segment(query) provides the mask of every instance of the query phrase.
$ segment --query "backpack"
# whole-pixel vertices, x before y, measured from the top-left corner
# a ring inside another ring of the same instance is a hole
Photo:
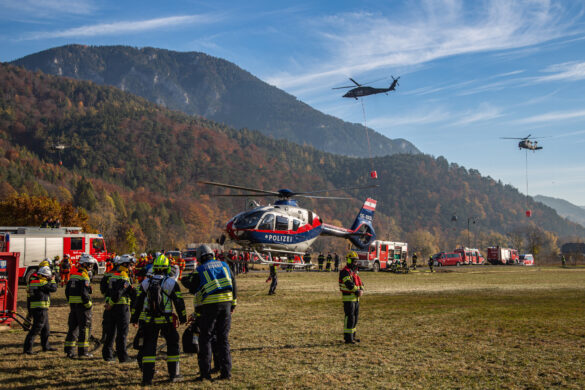
[[[149,281],[149,285],[146,293],[148,302],[148,313],[151,317],[155,317],[168,316],[165,312],[165,305],[164,296],[167,295],[164,291],[162,285],[165,279],[153,278]]]

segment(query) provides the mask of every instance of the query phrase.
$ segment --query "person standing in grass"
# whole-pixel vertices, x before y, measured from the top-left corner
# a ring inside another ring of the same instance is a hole
[[[432,255],[430,256],[429,257],[428,264],[430,271],[430,272],[434,272],[434,271],[433,267],[434,263]]]
[[[49,341],[50,331],[48,311],[50,304],[50,294],[57,291],[57,287],[50,269],[47,265],[39,268],[37,272],[30,276],[27,286],[28,297],[27,304],[30,316],[32,316],[32,325],[24,343],[24,353],[30,355],[37,354],[33,350],[34,341],[37,335],[41,335],[41,343],[43,351],[54,351],[57,349],[50,346]]]
[[[356,329],[359,313],[359,299],[363,294],[363,284],[357,272],[357,266],[358,256],[355,251],[350,251],[346,257],[347,265],[339,272],[339,287],[342,294],[342,300],[344,308],[344,340],[346,344],[354,344],[360,340],[356,338]]]
[[[270,273],[269,277],[266,282],[271,281],[271,284],[269,290],[268,295],[274,295],[277,285],[278,281],[277,280],[277,274],[276,265],[271,263],[269,267]]]
[[[325,260],[325,257],[322,252],[321,252],[318,257],[318,267],[319,271],[322,271],[323,269],[323,264]]]

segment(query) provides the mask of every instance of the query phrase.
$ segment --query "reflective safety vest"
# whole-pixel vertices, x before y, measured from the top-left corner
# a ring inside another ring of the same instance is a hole
[[[83,304],[84,307],[88,309],[92,307],[91,292],[90,280],[88,275],[86,271],[78,272],[80,271],[75,270],[72,274],[67,284],[66,291],[66,295],[68,299],[68,304]]]
[[[113,301],[112,298],[113,292],[116,290],[123,290],[128,288],[131,283],[130,279],[125,271],[115,273],[109,277],[108,284],[107,295],[105,299],[106,303],[113,305],[119,304],[126,305],[130,305],[131,301],[130,297],[126,295],[122,295],[117,301]]]
[[[143,320],[147,322],[153,322],[157,324],[172,323],[173,305],[173,298],[174,296],[176,305],[180,299],[180,307],[176,307],[179,317],[186,317],[186,313],[182,295],[175,279],[171,277],[159,275],[154,275],[152,278],[144,280],[141,284],[139,291],[140,296],[144,294],[144,301],[141,313],[140,312],[139,320]],[[161,282],[163,306],[163,315],[156,317],[149,313],[148,288],[152,282]]]
[[[48,309],[50,306],[50,292],[55,292],[57,288],[56,284],[47,280],[46,278],[39,275],[35,273],[29,279],[27,289],[29,309]]]
[[[199,286],[198,291],[200,291],[202,295],[202,300],[201,304],[206,304],[224,302],[231,302],[236,303],[233,297],[233,285],[229,268],[227,264],[214,259],[207,262],[197,267],[197,272],[199,275]]]
[[[339,287],[342,294],[342,302],[355,302],[359,301],[359,297],[355,294],[359,290],[363,290],[363,285],[358,275],[352,270],[347,266],[340,271],[339,277]]]

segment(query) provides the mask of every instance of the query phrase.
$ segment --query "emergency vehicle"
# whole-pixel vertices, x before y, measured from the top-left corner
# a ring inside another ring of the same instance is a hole
[[[65,254],[69,255],[74,265],[83,253],[91,254],[99,263],[93,270],[94,274],[103,274],[105,270],[105,262],[108,257],[104,237],[100,234],[83,233],[81,227],[42,228],[36,227],[0,227],[0,252],[20,252],[19,270],[18,277],[27,280],[38,268],[39,263],[46,258],[53,259],[56,255],[62,260]]]
[[[484,264],[486,260],[480,253],[478,249],[474,248],[461,247],[454,250],[454,253],[459,253],[461,256],[464,264],[468,265],[473,264]]]
[[[438,267],[447,266],[461,266],[463,263],[463,259],[461,253],[455,252],[440,252],[432,256],[433,261],[433,265]]]
[[[501,264],[519,264],[519,259],[518,250],[514,249],[506,248],[497,247],[487,247],[487,261],[492,264],[496,265]]]
[[[391,266],[393,263],[402,261],[407,258],[408,244],[403,242],[395,242],[376,240],[370,244],[368,251],[356,251],[359,258],[357,262],[359,269],[371,270],[375,272],[382,270],[390,270]]]

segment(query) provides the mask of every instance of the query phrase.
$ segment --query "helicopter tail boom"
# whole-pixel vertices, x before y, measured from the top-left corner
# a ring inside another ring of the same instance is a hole
[[[345,238],[350,240],[353,245],[361,249],[367,248],[372,241],[376,239],[375,231],[372,225],[376,204],[376,200],[368,198],[360,210],[350,229],[339,227],[333,225],[323,224],[323,230],[321,234]]]

